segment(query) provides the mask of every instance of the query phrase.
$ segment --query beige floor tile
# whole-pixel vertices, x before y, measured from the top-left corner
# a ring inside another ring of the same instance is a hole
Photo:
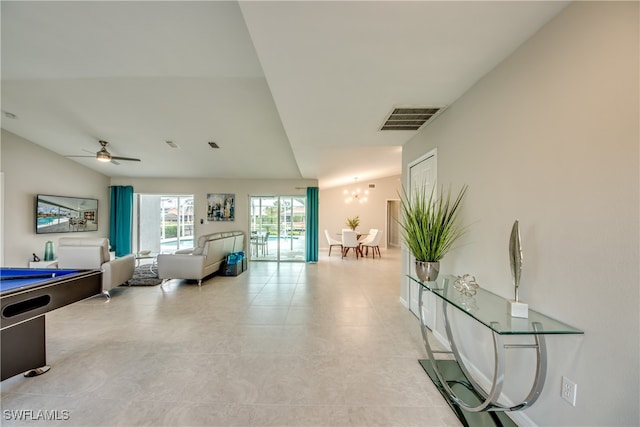
[[[460,424],[417,362],[425,356],[417,319],[400,304],[399,250],[388,250],[381,259],[346,257],[322,252],[319,264],[251,262],[248,271],[236,277],[212,277],[199,286],[194,281],[172,280],[159,287],[117,287],[110,302],[101,297],[91,298],[47,314],[47,348],[51,371],[37,378],[12,377],[1,383],[2,426],[336,426],[455,426]],[[38,410],[69,417],[44,423],[4,414],[37,414]]]
[[[341,406],[323,406],[313,405],[299,406],[291,405],[255,405],[255,417],[253,426],[283,426],[314,427],[321,426],[344,427],[350,426],[349,416],[347,407]]]

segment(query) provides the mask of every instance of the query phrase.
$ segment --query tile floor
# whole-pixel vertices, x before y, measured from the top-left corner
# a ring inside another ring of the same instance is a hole
[[[400,274],[398,250],[386,250],[382,259],[341,259],[339,253],[321,252],[319,264],[282,263],[251,263],[248,271],[237,277],[214,277],[199,287],[194,283],[173,280],[162,287],[122,287],[115,289],[110,304],[96,297],[47,314],[47,347],[51,371],[37,378],[13,377],[1,383],[2,413],[1,425],[74,426],[456,426],[461,425],[416,361],[425,356],[416,318],[399,303]],[[37,420],[15,420],[20,415]],[[42,421],[42,415],[59,419]]]

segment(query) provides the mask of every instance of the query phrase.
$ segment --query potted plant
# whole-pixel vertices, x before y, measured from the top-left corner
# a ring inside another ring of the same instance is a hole
[[[460,204],[466,193],[468,187],[464,185],[452,203],[451,198],[451,189],[444,195],[436,196],[434,187],[429,195],[424,187],[414,193],[413,197],[409,198],[404,188],[401,200],[401,207],[402,219],[401,226],[403,238],[416,260],[416,273],[421,281],[435,281],[439,271],[439,262],[450,249],[457,239],[461,237],[466,229],[458,225],[458,213]]]
[[[352,218],[347,218],[347,219],[346,223],[351,230],[355,231],[358,226],[359,226],[360,222],[359,216],[356,216]]]

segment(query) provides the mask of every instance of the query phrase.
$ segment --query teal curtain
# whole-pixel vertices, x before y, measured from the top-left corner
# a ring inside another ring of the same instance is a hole
[[[110,186],[111,197],[110,212],[110,226],[109,235],[111,251],[115,251],[115,256],[118,257],[132,253],[132,237],[133,215],[133,186]]]
[[[319,224],[319,192],[318,187],[308,187],[306,196],[306,224],[307,228],[306,241],[306,262],[318,262],[319,240],[318,242],[319,236],[318,230]]]

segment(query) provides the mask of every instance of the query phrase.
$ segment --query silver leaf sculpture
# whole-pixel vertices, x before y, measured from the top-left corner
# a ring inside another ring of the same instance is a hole
[[[515,290],[515,301],[519,302],[519,289],[521,273],[523,261],[519,228],[519,223],[517,219],[513,225],[510,237],[509,246],[509,255],[511,271]]]

